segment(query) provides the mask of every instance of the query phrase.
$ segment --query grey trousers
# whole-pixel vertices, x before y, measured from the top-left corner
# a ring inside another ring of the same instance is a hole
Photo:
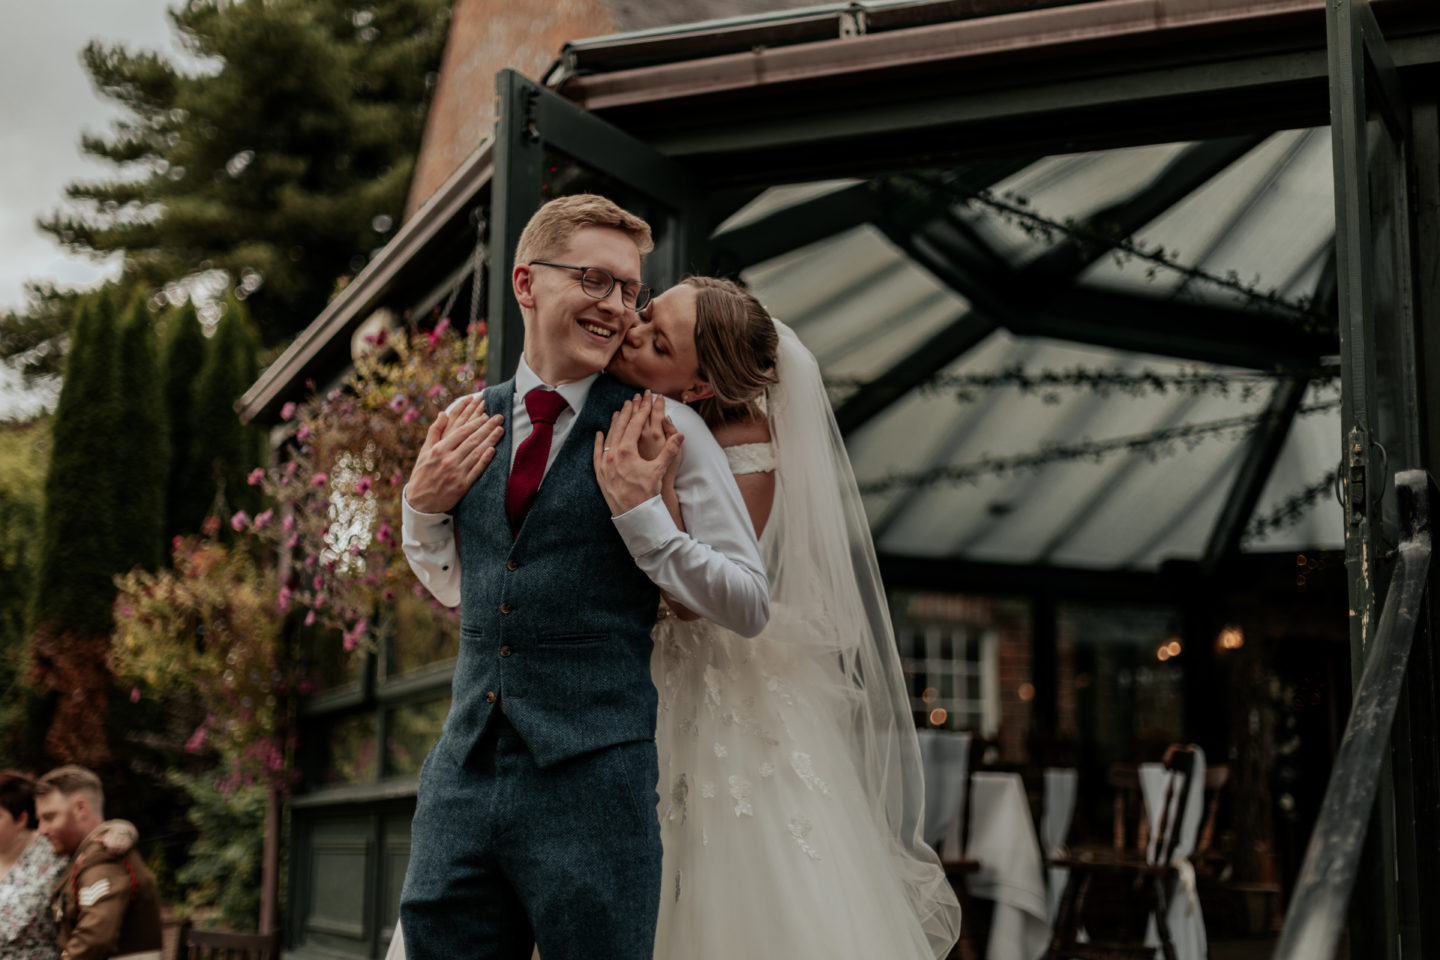
[[[536,943],[545,960],[652,960],[661,875],[661,845],[656,811],[658,766],[654,741],[622,743],[540,769],[502,712],[496,710],[479,744],[467,753],[442,739],[429,753],[421,772],[409,863],[401,899],[401,915],[408,960],[528,960]]]

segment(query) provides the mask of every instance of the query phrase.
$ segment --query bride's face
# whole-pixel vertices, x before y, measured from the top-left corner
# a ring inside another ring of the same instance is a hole
[[[627,333],[607,371],[628,385],[651,390],[668,398],[689,402],[712,395],[710,384],[700,378],[694,336],[696,320],[696,290],[692,285],[682,283],[654,299]]]

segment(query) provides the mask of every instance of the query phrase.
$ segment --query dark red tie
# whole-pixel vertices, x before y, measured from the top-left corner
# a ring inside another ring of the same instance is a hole
[[[532,425],[531,434],[519,445],[509,476],[506,492],[506,508],[512,531],[512,537],[516,536],[537,493],[546,468],[553,436],[553,426],[560,413],[568,407],[567,401],[557,392],[536,387],[526,394],[524,400]]]

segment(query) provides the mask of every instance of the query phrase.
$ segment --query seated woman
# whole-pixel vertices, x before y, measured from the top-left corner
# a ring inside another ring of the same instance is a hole
[[[61,954],[55,942],[55,925],[47,906],[52,890],[68,859],[56,853],[49,842],[37,836],[33,778],[14,771],[2,771],[0,775],[0,956],[8,960],[56,960]],[[118,854],[128,851],[138,838],[137,830],[129,822],[112,820],[96,829],[105,831],[106,847]]]

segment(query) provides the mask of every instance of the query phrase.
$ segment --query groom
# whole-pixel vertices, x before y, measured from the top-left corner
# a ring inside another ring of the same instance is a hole
[[[593,476],[592,443],[633,392],[602,373],[648,294],[639,283],[642,256],[652,248],[648,225],[604,198],[584,194],[550,201],[530,220],[517,245],[512,285],[525,325],[524,355],[514,378],[454,405],[432,428],[406,487],[405,550],[422,582],[461,608],[461,638],[450,715],[421,772],[401,914],[409,959],[528,958],[535,943],[546,960],[650,960],[658,905],[661,854],[656,811],[655,692],[648,669],[659,582],[682,604],[744,635],[756,635],[768,620],[768,588],[749,518],[718,446],[705,430],[691,431],[676,481],[706,492],[705,508],[680,532],[658,495],[664,466],[680,452],[675,438],[649,472],[613,492],[621,504],[614,518]]]

